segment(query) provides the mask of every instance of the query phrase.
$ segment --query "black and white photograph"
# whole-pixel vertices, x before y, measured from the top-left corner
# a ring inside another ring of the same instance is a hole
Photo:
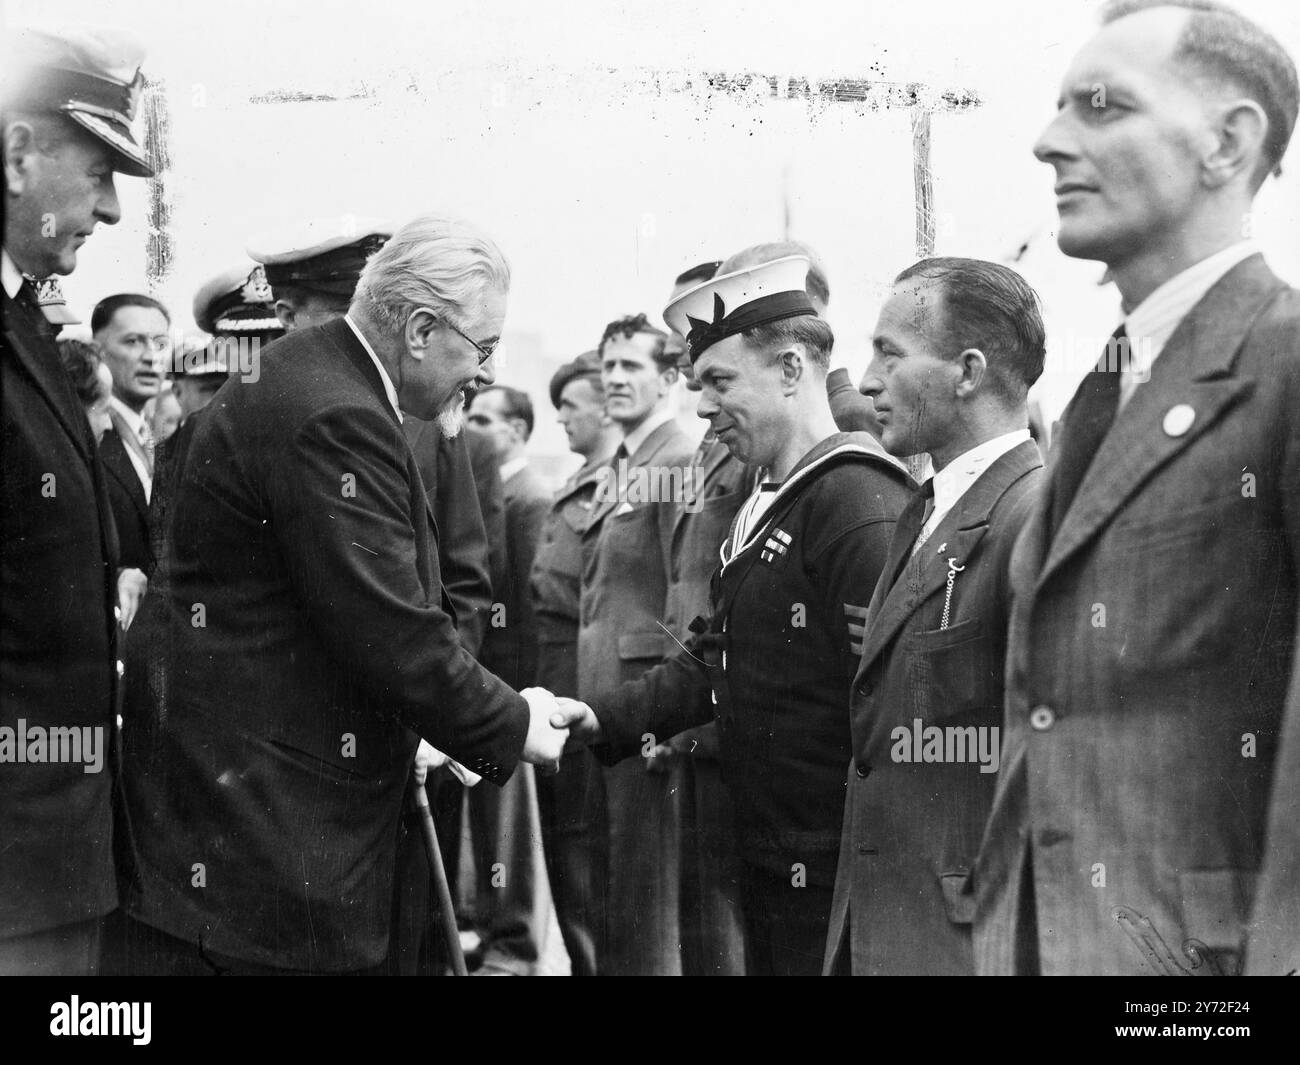
[[[5,179],[0,454],[0,976],[56,977],[30,1025],[57,1043],[150,1043],[149,976],[1300,976],[1300,318],[1299,7],[1284,0],[821,0],[781,5],[749,0],[428,0],[6,0],[0,92]],[[1251,1043],[1254,987],[1096,982],[1095,1035]]]

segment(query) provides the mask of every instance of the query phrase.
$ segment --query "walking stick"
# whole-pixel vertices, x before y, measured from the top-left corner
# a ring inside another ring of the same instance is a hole
[[[452,963],[453,976],[468,976],[452,901],[452,897],[426,789],[423,784],[412,783],[414,801],[419,811],[432,878],[435,889],[443,934]]]

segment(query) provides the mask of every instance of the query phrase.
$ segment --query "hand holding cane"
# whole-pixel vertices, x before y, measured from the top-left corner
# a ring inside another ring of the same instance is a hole
[[[453,975],[460,976],[468,975],[452,901],[452,897],[425,785],[412,782],[412,788],[415,804],[419,812],[434,887],[437,897],[440,922],[452,965]]]

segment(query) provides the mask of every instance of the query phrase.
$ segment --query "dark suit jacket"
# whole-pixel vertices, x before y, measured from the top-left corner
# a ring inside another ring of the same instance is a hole
[[[221,390],[197,427],[177,492],[166,617],[172,655],[169,701],[148,724],[127,732],[131,810],[139,836],[140,886],[128,905],[139,920],[224,955],[275,966],[337,972],[377,964],[387,953],[396,831],[418,734],[497,784],[515,768],[529,721],[524,700],[476,663],[458,640],[441,582],[428,500],[413,456],[373,364],[344,320],[293,332],[263,350],[261,378]]]
[[[854,975],[974,975],[970,933],[974,898],[964,892],[993,799],[1003,701],[1003,672],[1009,607],[1008,558],[1040,483],[1042,462],[1036,444],[1027,440],[993,462],[940,521],[924,546],[908,558],[922,522],[919,497],[899,525],[867,615],[865,645],[850,695],[854,761],[850,770],[826,962],[829,975],[842,948],[848,946]],[[966,762],[922,762],[922,750],[897,748],[895,728],[913,736],[917,719],[922,727],[980,729],[991,743],[989,762],[979,764],[978,733],[971,732]],[[962,568],[947,595],[949,558]],[[945,603],[949,608],[948,625],[942,625]]]
[[[1103,441],[1053,541],[1048,537],[1049,491],[1035,509],[1013,553],[1004,749],[994,808],[976,869],[975,965],[982,974],[1018,971],[1017,946],[1037,954],[1043,974],[1236,971],[1264,850],[1265,820],[1286,693],[1293,674],[1300,553],[1300,299],[1255,255],[1230,270],[1185,317]],[[1023,887],[1032,876],[1033,910]]]
[[[196,428],[204,416],[206,406],[190,413],[178,426],[175,432],[157,446],[147,518],[149,537],[149,560],[155,570],[161,566],[170,536],[176,490]],[[152,581],[153,571],[147,571]]]
[[[460,435],[464,438],[487,537],[489,554],[488,567],[490,584],[493,589],[505,585],[508,571],[506,522],[504,490],[494,443],[486,434],[470,425]],[[489,620],[485,611],[481,622],[484,633]]]
[[[115,743],[115,626],[117,542],[102,472],[84,410],[77,399],[45,323],[4,294],[0,366],[0,726],[100,728],[103,751]],[[104,915],[117,905],[110,818],[114,768],[110,755],[99,774],[73,763],[7,764],[0,766],[0,937],[14,936]]]
[[[411,447],[437,523],[437,547],[443,584],[452,606],[462,642],[472,654],[479,654],[492,602],[491,568],[494,545],[488,531],[487,521],[503,524],[502,488],[491,443],[466,429],[450,439],[442,435],[436,423],[406,417],[402,427]],[[488,463],[484,470],[476,458],[486,448]]]
[[[538,665],[537,633],[529,580],[543,525],[550,507],[550,494],[536,473],[526,466],[504,484],[505,504],[507,573],[503,585],[494,589],[495,600],[483,646],[483,663],[518,690],[535,684]]]
[[[100,443],[100,455],[105,471],[109,499],[116,525],[119,542],[119,564],[124,567],[134,567],[148,574],[153,568],[153,558],[150,546],[149,503],[138,475],[132,463],[125,444],[119,435],[115,426],[110,426],[105,432]]]

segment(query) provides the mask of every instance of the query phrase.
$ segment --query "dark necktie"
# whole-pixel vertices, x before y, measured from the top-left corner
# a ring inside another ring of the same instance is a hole
[[[924,482],[917,493],[908,503],[900,515],[895,527],[895,541],[901,548],[899,561],[895,570],[891,576],[890,587],[894,585],[905,570],[914,553],[913,549],[917,539],[934,509],[934,484],[932,476]]]
[[[1081,385],[1075,401],[1061,432],[1062,436],[1059,451],[1051,473],[1050,486],[1050,538],[1055,538],[1076,493],[1114,421],[1118,410],[1122,359],[1114,357],[1114,353],[1124,351],[1126,331],[1122,326],[1114,335],[1101,360]]]

